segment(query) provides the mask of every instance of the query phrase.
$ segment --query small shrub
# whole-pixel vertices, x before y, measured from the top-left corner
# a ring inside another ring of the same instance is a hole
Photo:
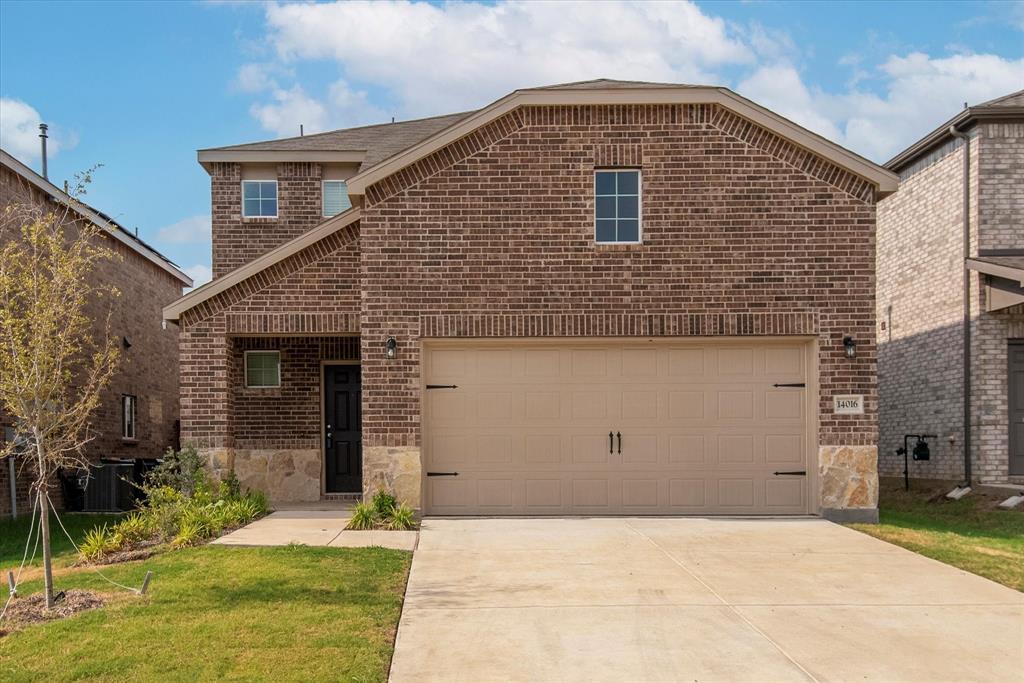
[[[376,492],[372,499],[372,505],[378,518],[383,519],[387,518],[395,509],[397,504],[397,498],[392,494],[382,489]]]
[[[115,551],[119,546],[115,540],[113,532],[105,525],[103,527],[98,526],[87,532],[79,547],[81,554],[88,560],[96,560],[101,558],[108,553]]]
[[[209,492],[208,478],[203,459],[194,446],[189,445],[179,451],[167,450],[161,463],[151,470],[147,476],[148,487],[168,487],[188,497],[193,497],[204,489]]]
[[[194,520],[183,520],[178,530],[176,535],[171,542],[172,547],[177,548],[189,547],[198,543],[206,538],[204,531],[200,525]]]
[[[150,518],[139,511],[135,511],[127,516],[114,526],[113,530],[115,535],[119,536],[122,541],[122,545],[131,545],[148,539],[153,535],[154,527]]]
[[[385,521],[385,526],[390,530],[410,530],[415,528],[416,524],[414,511],[406,504],[398,504],[391,512]]]
[[[241,492],[241,483],[233,470],[220,481],[218,495],[219,500],[231,501],[240,499],[242,497]]]
[[[375,507],[371,503],[357,502],[354,507],[352,516],[345,529],[354,530],[369,530],[374,528],[377,522],[378,518]]]

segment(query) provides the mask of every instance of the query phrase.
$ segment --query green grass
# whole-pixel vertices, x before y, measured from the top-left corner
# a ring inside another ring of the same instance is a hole
[[[305,547],[253,548],[206,546],[166,553],[141,562],[105,567],[103,572],[124,585],[140,586],[147,569],[154,574],[148,595],[140,597],[117,590],[88,570],[62,575],[57,588],[81,588],[116,594],[108,606],[44,625],[34,625],[0,639],[0,681],[184,681],[226,679],[253,681],[302,681],[311,680],[386,681],[411,553],[376,548],[342,549]],[[26,586],[29,591],[41,589],[38,581]]]
[[[21,563],[29,531],[30,519],[27,514],[14,519],[0,519],[0,569],[5,570],[17,569]],[[121,514],[99,514],[61,513],[61,521],[78,544],[88,531],[96,526],[113,525],[122,518]],[[78,555],[51,512],[50,519],[52,552],[58,566],[64,566],[76,560]],[[30,566],[41,566],[41,545],[36,551],[35,560]],[[31,557],[32,549],[30,545],[28,552]]]
[[[1010,495],[992,496],[971,494],[956,502],[940,496],[951,487],[919,489],[907,493],[893,484],[882,489],[880,503],[880,523],[876,525],[850,525],[857,530],[959,568],[985,577],[1019,591],[1024,591],[1024,513],[1016,510],[1003,510],[995,507],[996,502]]]

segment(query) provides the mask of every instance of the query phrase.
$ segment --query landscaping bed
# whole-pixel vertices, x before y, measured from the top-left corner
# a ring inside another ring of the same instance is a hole
[[[1024,592],[1024,511],[999,509],[997,504],[1010,496],[1011,492],[975,491],[959,501],[946,499],[945,495],[953,486],[946,484],[912,482],[910,493],[903,490],[902,481],[883,480],[880,489],[880,524],[855,524],[850,526],[862,532]]]

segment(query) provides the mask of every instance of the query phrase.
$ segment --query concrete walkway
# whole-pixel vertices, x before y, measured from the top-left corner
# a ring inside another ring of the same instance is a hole
[[[412,551],[416,546],[418,531],[344,531],[351,515],[348,511],[330,510],[288,510],[275,512],[242,528],[216,539],[213,543],[223,545],[262,546],[282,546],[294,543],[312,546],[347,547],[366,547],[373,546]]]
[[[1024,594],[823,520],[811,519],[426,519],[413,563],[391,669],[391,681],[757,681],[1019,681],[1024,660]]]

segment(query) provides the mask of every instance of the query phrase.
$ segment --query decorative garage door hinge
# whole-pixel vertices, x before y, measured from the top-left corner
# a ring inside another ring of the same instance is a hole
[[[806,476],[807,472],[805,471],[777,471],[772,473],[777,476],[781,475]]]
[[[772,386],[777,388],[782,387],[805,388],[807,384],[803,383],[777,383],[772,385]]]
[[[457,388],[457,385],[445,385],[433,384],[429,384],[424,387],[428,390],[437,389],[453,389]]]
[[[427,472],[427,477],[448,476],[458,476],[459,472]]]

